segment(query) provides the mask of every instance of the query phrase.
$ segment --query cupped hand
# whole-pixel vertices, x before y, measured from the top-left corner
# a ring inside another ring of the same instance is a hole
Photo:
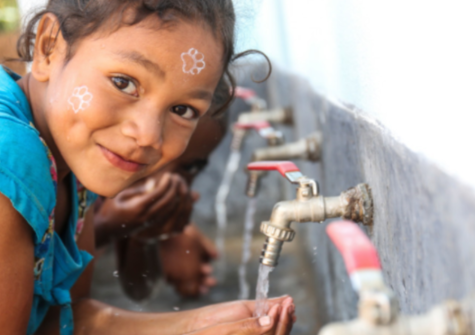
[[[169,218],[176,215],[176,211],[181,207],[182,198],[189,197],[189,189],[184,179],[177,174],[167,172],[162,174],[155,175],[130,187],[111,199],[105,199],[100,207],[96,212],[94,220],[97,229],[99,233],[99,240],[101,235],[108,238],[116,236],[123,237],[139,229],[141,229],[147,224],[163,225],[167,223]]]
[[[148,227],[140,230],[135,236],[144,239],[157,237],[161,235],[172,235],[182,233],[185,226],[189,224],[194,204],[199,198],[199,193],[189,190],[184,179],[178,175],[177,175],[181,180],[181,187],[177,191],[175,195],[175,200],[177,203],[166,217],[159,215],[157,215],[148,219]]]
[[[168,283],[175,287],[176,291],[182,296],[187,297],[195,297],[201,294],[206,294],[209,290],[209,288],[216,285],[216,280],[212,275],[212,268],[210,264],[211,260],[217,258],[218,254],[216,249],[212,242],[205,236],[204,236],[194,224],[191,224],[184,229],[183,233],[169,239],[160,243],[159,251],[163,272]]]
[[[202,309],[201,313],[197,313],[198,319],[195,325],[198,328],[188,334],[199,335],[224,334],[227,335],[235,334],[246,335],[284,335],[290,334],[292,327],[296,320],[294,313],[295,309],[292,298],[288,297],[282,297],[269,300],[269,310],[268,315],[257,318],[252,317],[255,307],[255,301],[240,301],[209,306]]]

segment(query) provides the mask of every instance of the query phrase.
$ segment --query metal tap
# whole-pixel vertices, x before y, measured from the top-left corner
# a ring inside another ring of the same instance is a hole
[[[243,100],[248,104],[252,107],[251,108],[252,112],[256,112],[261,110],[265,110],[267,107],[267,102],[263,99],[258,96],[254,90],[238,86],[238,87],[235,88],[234,93],[234,97],[239,98]]]
[[[241,113],[238,119],[238,122],[243,122],[245,123],[259,121],[265,121],[291,125],[293,124],[293,112],[291,108],[282,108],[271,110],[267,110],[267,105],[266,101],[258,96],[255,91],[247,88],[241,87],[236,87],[234,93],[234,97],[239,98],[243,100],[251,106],[251,111],[245,113]]]
[[[243,141],[245,137],[249,130],[256,130],[259,134],[261,136],[266,139],[269,145],[277,145],[283,143],[284,139],[283,134],[279,131],[275,130],[267,121],[253,121],[251,122],[236,122],[233,127],[233,137],[231,145],[231,150],[236,151],[240,151]]]
[[[254,111],[243,113],[241,113],[238,119],[238,122],[244,122],[265,121],[288,125],[293,125],[293,113],[292,108],[281,108],[270,110],[262,110]]]
[[[317,183],[313,180],[303,175],[295,164],[289,161],[263,161],[250,163],[247,168],[251,171],[262,171],[277,170],[292,183],[297,184],[297,195],[295,200],[278,202],[274,207],[270,220],[262,222],[261,230],[267,237],[260,259],[261,263],[273,267],[277,265],[279,256],[284,242],[289,242],[293,240],[295,232],[291,227],[291,222],[322,222],[326,219],[331,218],[341,217],[361,222],[366,225],[372,225],[373,217],[373,203],[369,186],[365,184],[360,184],[342,193],[336,197],[324,197],[319,195]]]
[[[251,161],[254,162],[258,161],[277,160],[302,159],[314,162],[318,161],[321,156],[321,150],[322,136],[320,132],[315,132],[307,137],[292,143],[285,144],[256,149],[253,154]],[[260,184],[260,180],[265,174],[261,171],[248,171],[249,176],[245,194],[249,197],[256,197]]]
[[[315,162],[320,160],[321,154],[322,134],[319,132],[315,132],[308,136],[295,142],[272,147],[256,149],[253,154],[252,161],[282,160],[301,159]]]
[[[473,334],[469,329],[469,322],[462,310],[462,305],[455,301],[447,301],[435,307],[424,315],[408,316],[398,315],[398,303],[392,291],[385,285],[377,251],[369,239],[355,223],[348,221],[332,222],[327,228],[327,233],[342,255],[354,289],[358,292],[360,297],[359,306],[359,318],[348,322],[336,323],[325,326],[318,335],[468,335]]]

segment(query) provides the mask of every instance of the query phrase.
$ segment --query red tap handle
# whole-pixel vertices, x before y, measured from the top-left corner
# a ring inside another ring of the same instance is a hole
[[[237,122],[234,124],[234,128],[237,129],[249,130],[250,129],[260,130],[268,128],[271,128],[271,126],[269,122],[267,121],[253,121],[251,122]]]
[[[363,270],[381,270],[381,267],[377,251],[373,244],[360,228],[354,223],[350,221],[338,221],[328,225],[326,229],[328,235],[342,255],[348,272],[350,276],[354,273]]]
[[[283,176],[287,178],[292,182],[295,182],[299,177],[304,176],[300,172],[299,168],[291,161],[262,161],[258,162],[254,162],[247,165],[248,170],[259,170],[266,171],[275,170],[279,172]],[[292,174],[294,176],[291,178]]]
[[[257,96],[256,92],[250,89],[241,87],[236,87],[234,93],[235,97],[238,98],[245,100],[245,101],[256,97]]]

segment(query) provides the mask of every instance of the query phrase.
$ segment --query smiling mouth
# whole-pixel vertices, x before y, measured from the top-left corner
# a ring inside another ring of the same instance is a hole
[[[100,145],[98,145],[106,159],[114,166],[119,168],[128,172],[136,172],[145,167],[147,165],[125,159],[122,157]]]

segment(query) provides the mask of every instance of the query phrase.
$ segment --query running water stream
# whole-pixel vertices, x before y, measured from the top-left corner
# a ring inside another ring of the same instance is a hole
[[[245,300],[249,298],[250,294],[250,287],[246,277],[247,273],[247,264],[251,257],[251,250],[252,236],[254,228],[254,215],[256,211],[256,205],[257,201],[256,198],[249,198],[246,211],[245,217],[243,239],[242,256],[241,263],[239,269],[239,299]]]
[[[259,272],[258,279],[256,287],[256,306],[254,314],[254,317],[259,317],[267,315],[269,309],[268,302],[267,297],[268,299],[269,283],[269,274],[273,271],[274,267],[271,267],[266,265],[260,264],[259,268]]]
[[[227,215],[226,200],[229,193],[233,177],[239,166],[241,154],[239,150],[232,150],[227,163],[223,178],[218,190],[215,203],[215,209],[217,217],[217,225],[216,246],[220,256],[216,268],[216,273],[218,280],[223,280],[225,275],[226,268],[225,251],[225,236],[227,225]]]

